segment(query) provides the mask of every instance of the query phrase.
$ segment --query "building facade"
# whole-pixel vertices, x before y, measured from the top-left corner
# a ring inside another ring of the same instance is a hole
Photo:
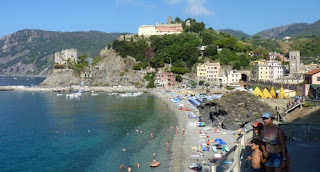
[[[304,91],[304,95],[307,96],[311,97],[311,99],[313,99],[320,100],[320,68],[316,69],[315,69],[304,74],[305,80],[304,79],[305,84]]]
[[[76,49],[72,48],[74,49],[69,49],[63,50],[59,52],[56,52],[55,55],[55,64],[66,65],[68,61],[69,58],[70,60],[70,62],[74,62],[77,63],[78,61],[78,54],[77,49]]]
[[[270,67],[268,65],[264,64],[257,64],[254,66],[253,73],[253,79],[257,81],[269,81],[270,79]]]
[[[227,74],[227,83],[230,84],[235,84],[240,82],[241,78],[241,73],[237,72],[239,71],[231,70],[233,71],[228,71]]]
[[[197,67],[197,78],[200,82],[202,80],[211,84],[218,85],[219,83],[220,70],[221,68],[220,63],[208,63],[208,62],[204,64],[199,64]]]
[[[270,74],[269,78],[271,82],[275,82],[277,78],[279,78],[283,77],[283,69],[281,63],[282,62],[276,61],[268,61],[267,64],[269,66],[270,70]]]
[[[176,74],[170,73],[159,73],[154,77],[156,77],[155,82],[154,82],[156,86],[171,87],[176,85]]]
[[[172,24],[171,22],[172,18],[170,17],[168,17],[168,23],[166,24],[160,24],[156,23],[156,25],[143,25],[138,28],[138,35],[141,36],[143,35],[144,36],[148,37],[154,35],[158,35],[175,34],[179,34],[183,32],[183,28],[181,23],[176,23]]]

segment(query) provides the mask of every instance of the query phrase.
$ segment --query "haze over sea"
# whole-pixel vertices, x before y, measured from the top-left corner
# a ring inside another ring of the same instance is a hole
[[[136,172],[135,162],[140,163],[141,167],[138,171],[168,171],[171,157],[171,151],[167,152],[165,149],[165,142],[168,140],[172,141],[175,132],[167,129],[177,124],[176,118],[168,109],[167,105],[156,97],[150,94],[144,94],[138,97],[122,97],[109,96],[102,92],[97,96],[91,96],[91,93],[87,93],[80,99],[68,99],[64,96],[58,96],[52,92],[33,92],[1,91],[0,97],[0,171],[118,171],[120,164],[131,165]],[[156,159],[162,163],[159,167],[153,169],[148,166],[153,157],[152,152],[157,152]],[[154,132],[155,138],[150,139],[150,132]],[[135,129],[143,130],[143,133],[137,133]],[[122,153],[123,146],[127,151]],[[34,85],[40,84],[35,82]]]

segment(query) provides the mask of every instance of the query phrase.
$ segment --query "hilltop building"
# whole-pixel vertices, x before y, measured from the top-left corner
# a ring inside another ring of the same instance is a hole
[[[219,79],[220,71],[221,67],[219,62],[217,63],[210,63],[208,62],[204,64],[198,64],[197,69],[197,78],[199,81],[202,80],[209,83],[214,85],[218,85],[219,83]]]
[[[78,53],[77,49],[73,48],[72,49],[68,49],[60,51],[61,52],[56,52],[55,55],[55,64],[66,65],[68,61],[69,58],[70,60],[70,62],[74,62],[77,63],[78,61]]]
[[[289,61],[284,55],[276,52],[272,52],[270,53],[269,54],[269,60],[274,61],[278,61],[285,62]]]
[[[166,24],[160,24],[156,23],[156,25],[143,25],[139,27],[138,31],[138,35],[140,36],[144,35],[142,36],[148,37],[154,35],[159,35],[174,34],[178,34],[182,33],[183,29],[182,24],[180,23],[172,24],[171,17],[168,18],[168,23]]]

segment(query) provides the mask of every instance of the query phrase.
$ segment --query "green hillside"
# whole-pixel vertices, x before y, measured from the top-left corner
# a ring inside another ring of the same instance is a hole
[[[4,47],[0,51],[0,75],[2,70],[6,69],[11,66],[14,66],[21,62],[21,64],[33,64],[35,68],[33,75],[36,75],[41,72],[42,69],[53,66],[53,62],[49,63],[47,62],[49,61],[48,56],[50,56],[52,62],[52,55],[56,52],[60,51],[64,49],[74,48],[78,49],[79,54],[85,54],[89,57],[95,57],[99,52],[99,51],[107,46],[107,44],[111,43],[121,34],[117,33],[105,33],[96,31],[82,32],[59,32],[36,30],[22,30],[15,33],[8,35],[4,37],[0,38],[0,47]]]

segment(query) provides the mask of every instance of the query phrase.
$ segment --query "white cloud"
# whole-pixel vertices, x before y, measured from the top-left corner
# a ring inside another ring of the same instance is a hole
[[[198,16],[203,15],[207,16],[213,14],[213,12],[209,10],[204,7],[206,2],[206,0],[187,0],[187,7],[185,9],[185,13],[186,13],[193,16]]]

